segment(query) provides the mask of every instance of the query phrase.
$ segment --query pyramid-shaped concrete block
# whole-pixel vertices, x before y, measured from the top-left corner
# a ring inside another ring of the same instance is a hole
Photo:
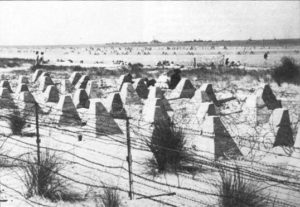
[[[44,101],[47,102],[52,102],[57,103],[59,100],[59,92],[57,88],[53,85],[49,85],[49,87],[48,85],[44,93]]]
[[[14,102],[12,97],[11,96],[8,88],[0,88],[0,109],[6,108],[7,109],[15,109],[16,107],[15,103]]]
[[[118,125],[114,120],[113,118],[108,112],[102,103],[102,102],[96,99],[91,99],[90,108],[89,106],[88,115],[87,128],[88,128],[90,133],[91,131],[96,137],[99,136],[105,136],[115,134],[122,134],[122,132]]]
[[[8,80],[2,80],[0,83],[0,87],[3,88],[7,88],[9,92],[9,93],[13,93],[12,89],[11,88],[10,84]]]
[[[18,94],[25,91],[29,91],[28,86],[25,84],[23,83],[18,85],[16,90],[15,93]]]
[[[50,73],[48,72],[42,72],[39,78],[40,79],[42,77],[46,76],[50,77]]]
[[[36,103],[36,101],[34,97],[31,92],[27,91],[24,91],[20,92],[20,93],[17,98],[18,100],[19,101],[27,103],[34,104]]]
[[[80,73],[76,72],[73,72],[70,77],[69,80],[72,85],[75,86],[80,79],[82,77]]]
[[[277,108],[282,108],[281,103],[280,101],[276,99],[276,97],[273,92],[270,86],[271,85],[266,84],[261,87],[263,88],[261,88],[256,91],[257,103],[257,107],[261,107],[266,106],[269,110],[273,110]]]
[[[27,77],[23,75],[20,75],[18,79],[18,85],[25,84],[29,84],[29,81]]]
[[[40,80],[39,90],[43,92],[44,92],[49,85],[54,85],[53,81],[52,80],[49,76],[41,76],[39,80]]]
[[[163,99],[164,97],[162,90],[158,87],[154,86],[151,86],[149,89],[148,99],[152,99],[157,98]]]
[[[208,136],[214,137],[217,135],[225,137],[229,137],[230,136],[228,132],[225,127],[221,121],[219,116],[207,116],[205,119],[205,120],[201,126],[202,133],[203,135]]]
[[[213,138],[214,140],[215,150],[215,159],[219,159],[220,157],[227,158],[236,158],[242,155],[234,140],[232,138],[221,121],[219,116],[206,116],[205,120],[201,126],[202,136],[209,137]]]
[[[23,114],[33,115],[35,112],[35,107],[36,101],[33,95],[28,91],[23,91],[19,93],[17,97],[18,102],[18,106],[20,110]]]
[[[153,86],[152,86],[149,88],[149,92],[148,97],[146,101],[158,98],[161,99],[161,100],[166,111],[172,111],[171,105],[170,104],[166,98],[164,96],[162,91],[159,87]]]
[[[85,89],[87,85],[87,84],[90,79],[87,75],[83,75],[76,84],[75,87],[77,89]]]
[[[135,90],[139,96],[139,97],[143,99],[147,99],[149,91],[145,82],[144,79],[140,78],[135,80],[134,81],[133,86]]]
[[[128,73],[128,74],[123,75],[122,74],[118,80],[118,90],[121,91],[123,84],[124,83],[130,83],[134,82],[132,80],[132,75]]]
[[[216,108],[214,104],[209,102],[203,102],[205,103],[200,103],[199,107],[196,114],[196,118],[199,125],[200,124],[204,121],[207,116],[215,116],[216,114]]]
[[[213,90],[212,84],[210,84],[206,83],[206,84],[201,85],[201,87],[195,91],[195,93],[192,99],[193,101],[197,103],[212,102],[216,105],[218,105],[218,102],[216,98],[215,94]]]
[[[177,85],[175,89],[171,92],[170,97],[171,99],[180,98],[192,98],[194,96],[195,90],[196,90],[192,84],[189,79],[183,77]]]
[[[165,109],[163,104],[162,99],[154,98],[156,99],[147,100],[143,108],[142,114],[143,120],[147,122],[152,123],[156,122],[161,121],[168,123],[169,123],[170,119]]]
[[[269,123],[270,125],[271,131],[274,133],[275,139],[273,146],[275,147],[278,146],[292,146],[294,145],[293,134],[290,121],[289,114],[288,110],[283,108],[276,108],[278,109],[274,109],[270,117]]]
[[[99,89],[97,81],[93,80],[90,80],[87,82],[86,91],[89,98],[100,98],[101,94],[100,90]]]
[[[61,82],[61,87],[60,89],[62,94],[67,94],[72,92],[72,86],[71,82],[67,79],[63,79]]]
[[[103,103],[108,112],[110,113],[112,117],[117,118],[125,118],[126,116],[126,112],[123,106],[123,103],[121,97],[119,93],[111,93],[113,94],[109,94],[109,95],[104,101],[103,99]]]
[[[76,108],[89,108],[89,98],[85,90],[83,89],[77,89],[75,92],[74,96],[73,97],[73,101]]]
[[[124,82],[120,93],[123,104],[127,105],[134,104],[141,104],[141,100],[140,98],[134,89],[131,83],[126,82]]]
[[[290,120],[288,110],[284,108],[278,108],[273,110],[271,115],[270,117],[269,124],[273,127],[286,126],[290,126]]]
[[[39,69],[35,70],[35,71],[32,77],[32,81],[35,82],[39,79],[40,75],[44,72],[40,69]]]
[[[270,111],[264,103],[258,103],[258,102],[263,99],[258,99],[256,94],[254,94],[248,96],[244,105],[243,106],[243,113],[246,118],[246,121],[250,124],[254,126],[261,125],[267,123],[269,121],[272,111],[271,109]]]
[[[55,114],[57,123],[63,125],[77,125],[81,124],[81,120],[75,107],[73,103],[72,99],[70,95],[62,95],[59,100]]]

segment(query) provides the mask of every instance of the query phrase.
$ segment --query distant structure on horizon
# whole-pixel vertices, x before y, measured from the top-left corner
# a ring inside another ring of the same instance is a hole
[[[251,46],[258,45],[268,46],[285,45],[300,45],[300,38],[288,39],[266,39],[254,40],[250,38],[246,40],[205,40],[198,39],[182,41],[174,41],[172,40],[164,42],[154,39],[152,41],[148,42],[136,41],[138,42],[117,42],[105,43],[104,45],[108,46],[117,45],[125,45],[130,46],[128,45],[137,46],[154,46],[159,45],[163,46],[178,45],[191,45],[210,46],[214,45],[215,46],[243,46],[247,45]]]

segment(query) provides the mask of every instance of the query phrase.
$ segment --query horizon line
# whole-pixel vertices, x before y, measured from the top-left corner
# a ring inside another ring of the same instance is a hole
[[[55,44],[24,44],[4,45],[0,45],[0,47],[26,47],[30,46],[35,47],[45,47],[50,46],[48,47],[61,46],[84,46],[97,45],[101,46],[110,45],[115,45],[142,44],[156,45],[171,43],[169,44],[176,43],[197,43],[226,42],[249,42],[254,41],[252,42],[259,41],[278,41],[289,40],[300,41],[300,37],[296,38],[286,38],[258,39],[254,39],[250,38],[246,39],[226,40],[225,39],[219,40],[203,40],[199,39],[187,40],[174,40],[162,41],[155,39],[154,39],[150,41],[142,41],[122,42],[116,42],[96,43],[85,43]],[[156,43],[153,41],[157,41]]]

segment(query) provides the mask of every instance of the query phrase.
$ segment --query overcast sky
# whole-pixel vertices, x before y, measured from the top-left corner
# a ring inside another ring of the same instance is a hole
[[[68,1],[42,2],[33,1],[19,2],[6,2],[0,1],[0,45],[79,44],[96,43],[142,41],[149,41],[156,39],[161,41],[202,39],[207,40],[230,40],[237,39],[300,38],[300,1],[268,1],[264,2],[252,1],[232,1],[228,2],[208,1],[193,2],[187,1],[164,2],[160,1],[146,2],[129,1],[125,2],[106,2],[100,1],[86,2],[82,1],[72,2]]]

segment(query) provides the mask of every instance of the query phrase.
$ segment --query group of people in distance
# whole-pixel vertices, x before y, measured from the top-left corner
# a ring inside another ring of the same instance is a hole
[[[35,65],[38,66],[39,66],[45,63],[44,58],[44,52],[41,52],[39,56],[39,51],[36,51],[36,58]]]

